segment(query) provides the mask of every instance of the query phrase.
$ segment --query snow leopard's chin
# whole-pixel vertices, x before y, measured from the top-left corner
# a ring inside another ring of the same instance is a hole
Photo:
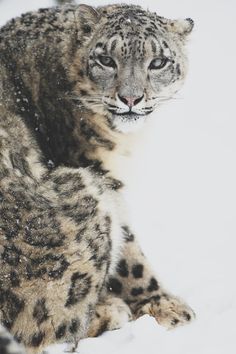
[[[110,119],[112,126],[115,130],[120,132],[123,133],[130,133],[138,131],[143,128],[143,127],[145,123],[148,118],[148,115],[129,114],[125,115],[119,115],[113,114]]]

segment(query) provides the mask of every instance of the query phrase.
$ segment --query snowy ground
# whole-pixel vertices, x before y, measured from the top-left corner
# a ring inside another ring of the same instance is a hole
[[[235,21],[236,5],[235,0],[162,0],[146,0],[145,6],[167,17],[192,17],[196,22],[195,30],[189,43],[190,63],[190,70],[187,82],[178,99],[169,103],[152,117],[153,121],[147,137],[136,151],[129,180],[130,190],[128,196],[134,227],[146,253],[166,287],[189,302],[197,314],[197,320],[189,326],[173,331],[167,331],[157,325],[153,319],[145,317],[119,331],[107,333],[100,338],[83,340],[80,345],[80,354],[132,354],[142,354],[147,351],[151,354],[236,354],[236,279],[235,275],[236,263],[236,162],[236,131],[235,86],[236,74]],[[0,0],[0,24],[4,23],[7,19],[24,11],[54,4],[52,0]],[[51,348],[50,354],[63,354],[63,346]],[[93,5],[108,3],[105,1],[85,1]],[[144,5],[140,0],[135,2]]]

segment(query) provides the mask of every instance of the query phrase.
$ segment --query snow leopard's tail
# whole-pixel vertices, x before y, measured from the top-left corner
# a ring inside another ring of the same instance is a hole
[[[26,354],[22,346],[17,343],[13,338],[9,332],[0,324],[0,354]]]

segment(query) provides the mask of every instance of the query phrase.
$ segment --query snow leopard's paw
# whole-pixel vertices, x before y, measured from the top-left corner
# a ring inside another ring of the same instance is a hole
[[[195,314],[193,310],[179,298],[167,295],[163,295],[161,296],[157,295],[142,303],[139,309],[138,313],[138,317],[143,314],[148,314],[154,317],[158,323],[168,329],[172,329],[185,324],[189,323],[195,318]]]
[[[95,337],[101,335],[105,331],[109,330],[113,330],[121,328],[124,324],[132,320],[132,315],[129,307],[122,299],[115,297],[108,297],[104,302],[97,305],[95,314],[90,324],[88,333],[88,337]]]

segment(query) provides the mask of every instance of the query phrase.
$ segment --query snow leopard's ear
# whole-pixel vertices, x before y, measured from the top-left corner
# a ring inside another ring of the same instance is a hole
[[[81,27],[85,35],[89,35],[92,30],[93,26],[99,22],[100,16],[96,9],[91,6],[86,5],[84,4],[80,4],[78,7],[78,12],[79,18],[81,25]]]
[[[191,33],[192,30],[194,26],[194,21],[190,18],[186,18],[188,19],[169,20],[167,22],[169,31],[172,32],[176,33],[182,36],[186,36]]]

